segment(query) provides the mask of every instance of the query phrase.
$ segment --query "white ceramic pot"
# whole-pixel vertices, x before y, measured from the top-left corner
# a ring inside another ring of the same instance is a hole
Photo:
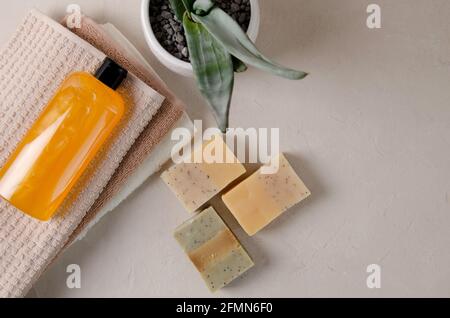
[[[146,40],[151,50],[161,63],[171,70],[181,75],[191,77],[193,76],[193,72],[191,64],[181,60],[172,55],[167,51],[163,47],[156,38],[156,37],[151,27],[149,11],[151,0],[142,0],[141,7],[141,21]],[[258,0],[250,0],[251,8],[251,18],[247,34],[252,41],[255,41],[258,35],[260,23],[260,9]]]

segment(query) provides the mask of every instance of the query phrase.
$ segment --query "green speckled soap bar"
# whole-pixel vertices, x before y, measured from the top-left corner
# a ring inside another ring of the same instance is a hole
[[[234,235],[213,208],[208,208],[183,224],[177,228],[174,234],[175,237],[199,272],[211,291],[215,291],[225,286],[249,269],[254,266],[253,261]]]

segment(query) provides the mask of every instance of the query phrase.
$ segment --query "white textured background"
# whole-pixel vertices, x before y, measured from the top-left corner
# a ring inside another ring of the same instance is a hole
[[[290,82],[252,69],[237,78],[231,121],[232,126],[255,127],[281,127],[281,146],[313,193],[313,197],[287,213],[268,228],[252,239],[246,237],[235,223],[230,222],[258,264],[253,270],[215,296],[363,296],[450,296],[450,2],[446,0],[389,0],[379,1],[345,0],[261,0],[262,23],[258,45],[268,55],[285,64],[310,71],[311,75],[302,82]],[[189,216],[156,176],[150,180],[134,195],[97,225],[84,241],[73,246],[42,278],[34,290],[38,296],[78,297],[88,296],[211,296],[198,275],[172,238],[172,230]],[[189,112],[192,118],[212,120],[192,81],[175,75],[157,63],[146,46],[139,20],[140,1],[86,1],[79,1],[84,11],[101,22],[112,22],[140,49],[170,85],[190,106]],[[56,18],[62,16],[67,4],[76,1],[20,0],[0,5],[0,43],[4,43],[30,7],[34,6]],[[367,6],[372,1],[382,6],[383,26],[381,30],[368,30],[365,25]],[[374,262],[382,266],[382,289],[370,291],[366,286],[366,267]],[[82,268],[82,289],[67,290],[65,267],[74,262]]]

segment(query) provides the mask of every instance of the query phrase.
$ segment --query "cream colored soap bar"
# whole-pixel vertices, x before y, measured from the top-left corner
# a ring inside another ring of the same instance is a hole
[[[189,212],[193,212],[197,210],[232,182],[245,173],[245,167],[239,162],[223,140],[222,137],[216,136],[216,141],[212,141],[200,147],[192,155],[193,159],[198,154],[197,158],[203,158],[204,149],[210,149],[214,154],[215,148],[221,149],[224,158],[223,162],[228,158],[232,158],[235,163],[206,163],[204,160],[203,163],[182,163],[172,167],[162,174],[162,178],[175,194]]]
[[[302,181],[297,175],[282,153],[275,160],[279,159],[279,169],[277,173],[273,174],[262,174],[261,169],[245,180],[223,196],[223,200],[226,205],[240,224],[249,235],[254,235],[263,228],[288,209],[306,198],[311,194]]]
[[[200,273],[202,277],[211,291],[215,291],[223,287],[255,265],[250,257],[233,234],[213,208],[208,208],[179,227],[175,232],[174,236],[187,254],[194,265]]]

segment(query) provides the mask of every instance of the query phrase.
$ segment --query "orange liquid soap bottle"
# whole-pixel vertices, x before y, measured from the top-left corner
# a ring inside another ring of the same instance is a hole
[[[18,209],[35,218],[44,221],[51,219],[61,205],[90,163],[110,136],[124,114],[125,108],[123,98],[115,91],[127,75],[127,71],[111,60],[107,58],[94,76],[83,72],[74,73],[65,80],[53,98],[45,108],[40,116],[25,136],[0,172],[0,196]]]

